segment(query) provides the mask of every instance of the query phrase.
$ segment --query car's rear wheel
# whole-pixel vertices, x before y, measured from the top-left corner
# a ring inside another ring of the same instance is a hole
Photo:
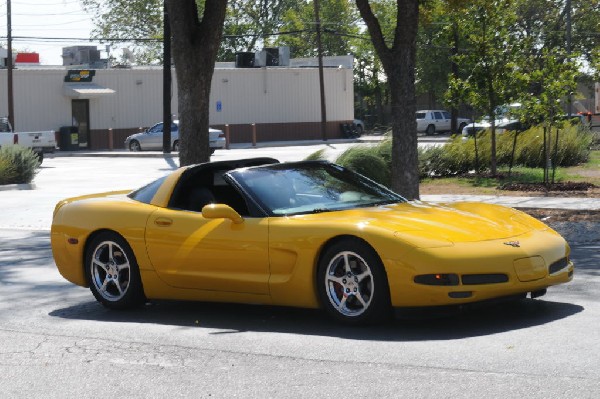
[[[138,266],[133,252],[128,244],[121,236],[111,232],[103,232],[95,237],[88,246],[85,259],[85,270],[91,291],[96,299],[106,307],[116,309],[130,308],[143,304],[145,300]]]
[[[375,251],[363,241],[355,238],[349,238],[338,241],[325,250],[319,261],[317,281],[320,300],[323,307],[335,320],[350,324],[369,324],[382,322],[391,315],[391,310],[389,290],[386,273],[379,257]]]
[[[426,134],[428,135],[434,135],[436,130],[435,125],[431,124],[429,125],[428,125],[426,129]]]
[[[141,151],[141,147],[139,142],[136,140],[132,140],[129,145],[129,150],[132,151]]]
[[[173,144],[173,151],[178,152],[179,150],[179,142],[177,139]]]
[[[458,132],[459,134],[462,133],[463,129],[468,125],[465,123],[461,123],[459,127]]]

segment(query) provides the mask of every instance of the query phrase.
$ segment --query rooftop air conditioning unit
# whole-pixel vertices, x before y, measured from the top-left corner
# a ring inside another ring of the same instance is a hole
[[[251,52],[238,52],[237,54],[236,52],[235,64],[236,68],[251,68],[255,67],[255,53]]]

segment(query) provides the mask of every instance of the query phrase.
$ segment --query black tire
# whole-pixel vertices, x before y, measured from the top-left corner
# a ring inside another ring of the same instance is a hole
[[[335,243],[325,250],[319,260],[317,275],[317,290],[321,305],[332,318],[343,323],[355,325],[380,323],[391,317],[391,305],[388,282],[385,270],[379,257],[375,251],[362,240],[355,238],[346,238]]]
[[[177,140],[173,143],[173,147],[172,150],[176,152],[180,151],[179,150],[179,141]]]
[[[141,151],[141,147],[140,143],[136,140],[132,140],[129,144],[129,150],[133,152]]]
[[[462,134],[463,129],[465,128],[467,124],[465,123],[461,123],[458,130],[458,134]]]
[[[214,148],[210,148],[210,153],[211,155],[215,153],[216,149]]]
[[[429,135],[434,135],[436,130],[435,125],[431,124],[427,126],[426,130],[426,134]]]
[[[356,125],[356,131],[358,136],[362,136],[363,132],[364,134],[364,129],[362,125]]]
[[[102,232],[92,239],[87,248],[85,259],[85,273],[91,291],[98,302],[111,309],[125,309],[140,306],[145,302],[142,283],[137,262],[130,246],[120,235],[112,232]]]
[[[38,159],[38,163],[40,166],[43,162],[44,158],[44,153],[42,152],[37,152],[36,154]]]

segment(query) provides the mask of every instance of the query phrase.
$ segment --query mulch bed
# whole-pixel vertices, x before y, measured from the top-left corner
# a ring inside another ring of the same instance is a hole
[[[586,191],[596,187],[594,184],[585,182],[562,182],[558,183],[554,183],[547,186],[542,183],[506,183],[498,187],[499,190],[512,191],[541,192],[565,192]]]

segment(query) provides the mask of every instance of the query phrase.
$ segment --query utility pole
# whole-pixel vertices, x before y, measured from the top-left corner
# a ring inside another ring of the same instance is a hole
[[[321,115],[321,130],[322,138],[325,142],[327,139],[327,133],[326,124],[327,120],[326,111],[325,94],[324,85],[323,62],[322,50],[321,35],[321,27],[319,5],[319,0],[313,0],[315,14],[315,18],[317,38],[318,63],[319,73],[320,93]]]
[[[571,46],[572,31],[571,16],[572,13],[571,8],[571,0],[566,0],[566,25],[567,30],[566,35],[566,48],[568,60],[570,63],[571,59],[571,55],[572,51]],[[572,87],[568,95],[568,117],[572,116],[571,115],[572,95]]]
[[[167,8],[167,0],[164,0],[163,11],[163,153],[167,154],[171,152],[171,125],[172,123],[171,108],[171,33],[168,9]]]
[[[13,79],[13,71],[12,48],[12,43],[11,10],[11,0],[7,0],[7,83],[8,105],[8,118],[11,125],[13,127],[13,131],[15,130],[14,109]]]

